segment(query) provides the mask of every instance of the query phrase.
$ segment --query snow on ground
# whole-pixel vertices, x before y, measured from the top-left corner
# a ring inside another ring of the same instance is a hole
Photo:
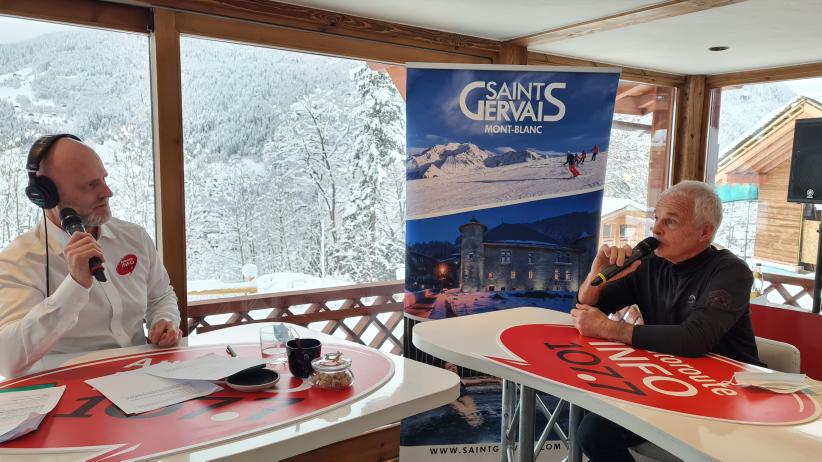
[[[251,288],[256,289],[256,294],[272,293],[323,288],[328,287],[334,287],[355,284],[347,280],[328,277],[323,278],[300,273],[282,272],[263,275],[251,281],[223,282],[219,280],[191,280],[187,281],[189,293],[208,290],[235,290],[239,293]],[[238,294],[218,295],[205,295],[189,294],[188,300],[192,301],[233,296]]]
[[[581,175],[573,179],[566,165],[562,165],[565,157],[553,157],[542,160],[522,163],[502,167],[488,168],[460,175],[451,175],[427,179],[413,180],[407,182],[407,211],[409,219],[417,219],[503,204],[523,202],[532,199],[566,195],[576,192],[587,191],[603,187],[605,175],[605,162],[591,161],[589,157],[584,164],[577,167]],[[524,182],[531,182],[527,189],[522,188]]]
[[[19,95],[40,106],[45,106],[54,107],[55,105],[53,101],[41,98],[37,98],[32,88],[32,84],[35,76],[32,68],[28,67],[10,73],[0,74],[0,98],[6,99],[14,104]]]

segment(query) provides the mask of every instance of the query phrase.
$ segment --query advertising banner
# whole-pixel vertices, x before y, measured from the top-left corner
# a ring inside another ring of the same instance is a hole
[[[501,380],[449,363],[417,350],[411,343],[413,325],[419,322],[525,306],[570,311],[579,282],[586,277],[596,250],[610,133],[619,74],[618,69],[520,66],[407,65],[407,154],[406,165],[407,209],[405,295],[406,334],[405,356],[454,371],[462,378],[459,398],[450,404],[402,421],[401,433],[401,460],[499,461]],[[566,452],[557,441],[549,441],[539,460],[560,460]],[[553,397],[544,397],[550,409]]]
[[[655,409],[684,415],[737,423],[767,425],[794,425],[814,420],[820,416],[820,407],[814,397],[802,392],[780,394],[767,392],[755,387],[743,387],[732,384],[731,378],[738,372],[754,372],[759,371],[751,366],[721,356],[683,357],[641,350],[625,344],[584,337],[573,326],[544,324],[512,326],[499,334],[499,345],[508,353],[507,357],[485,356],[490,360],[553,382],[557,382],[584,391]]]

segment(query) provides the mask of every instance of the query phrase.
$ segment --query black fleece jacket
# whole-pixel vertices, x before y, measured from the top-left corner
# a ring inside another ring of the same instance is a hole
[[[607,314],[636,303],[646,324],[634,326],[632,342],[637,347],[657,352],[685,356],[696,356],[711,352],[750,364],[765,365],[759,360],[751,322],[749,300],[753,276],[747,265],[728,250],[718,250],[712,246],[691,259],[675,264],[654,255],[645,258],[635,272],[622,279],[607,283],[600,296],[597,307]]]

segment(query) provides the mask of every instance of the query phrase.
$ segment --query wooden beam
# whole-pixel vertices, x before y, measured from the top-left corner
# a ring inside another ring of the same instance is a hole
[[[373,42],[378,42],[464,54],[493,59],[500,49],[500,42],[474,37],[359,17],[267,0],[143,0],[144,3],[152,6],[250,21],[331,35],[362,39]]]
[[[142,33],[148,33],[149,13],[148,8],[104,2],[93,0],[0,0],[0,14],[8,15],[38,20],[43,20],[64,23]]]
[[[684,180],[705,180],[705,136],[707,124],[707,107],[706,76],[695,75],[686,77],[685,85],[681,93],[677,124],[676,143],[674,151],[672,178],[672,185]]]
[[[662,86],[656,86],[650,94],[653,98],[653,102],[649,107],[652,114],[651,141],[649,148],[648,177],[646,200],[646,205],[651,207],[655,206],[661,194],[669,186],[671,167],[671,145],[673,138],[672,130],[673,122],[673,102],[676,92],[674,88]]]
[[[528,52],[527,47],[503,43],[494,64],[523,65],[528,64]]]
[[[382,63],[373,61],[369,61],[367,64],[370,69],[375,71],[384,72],[391,78],[393,84],[400,94],[404,101],[406,100],[406,84],[407,76],[406,67],[403,65],[398,65]]]
[[[248,44],[249,43],[292,50],[306,51],[329,55],[393,63],[420,62],[490,63],[491,58],[465,54],[398,45],[391,43],[290,28],[188,13],[176,13],[177,29],[182,33]]]
[[[799,65],[739,72],[712,75],[707,78],[707,84],[709,88],[714,88],[748,84],[818,77],[822,77],[822,62]]]
[[[616,98],[617,101],[625,97],[641,95],[651,91],[653,87],[646,85],[632,82],[624,81],[620,81],[617,91]]]
[[[736,174],[731,173],[727,174],[719,174],[716,179],[716,183],[725,183],[729,184],[736,183],[746,184],[750,183],[755,184],[761,184],[762,179],[761,175],[753,173],[754,174]]]
[[[184,172],[182,110],[182,94],[180,76],[179,32],[175,22],[175,13],[168,10],[154,9],[154,31],[150,36],[151,79],[156,202],[158,206],[157,219],[157,232],[158,248],[176,294],[181,314],[181,329],[187,334],[187,301],[185,211],[184,196]]]
[[[621,67],[622,72],[621,79],[648,84],[670,86],[679,86],[684,83],[685,77],[681,75],[671,74],[629,67],[622,67],[617,64],[605,63],[549,54],[530,52],[528,54],[528,64],[539,65],[575,66],[590,67]]]
[[[746,0],[670,0],[664,2],[600,18],[564,26],[538,33],[509,40],[509,43],[526,47],[569,39],[582,36],[650,22],[659,20],[739,3]]]

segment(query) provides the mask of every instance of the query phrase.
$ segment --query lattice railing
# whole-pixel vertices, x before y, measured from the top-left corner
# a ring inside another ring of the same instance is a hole
[[[403,341],[402,329],[403,313],[403,281],[389,281],[384,282],[268,294],[259,294],[209,300],[192,301],[188,302],[188,325],[189,333],[195,332],[200,333],[242,324],[281,321],[306,326],[316,323],[322,323],[321,332],[328,334],[343,333],[346,339],[375,348],[384,349],[396,354],[401,354]],[[367,342],[362,338],[368,329],[376,329],[376,335]],[[382,347],[390,344],[390,349]]]
[[[813,295],[814,279],[809,279],[775,274],[767,273],[762,275],[766,285],[762,295],[767,295],[775,290],[782,299],[781,303],[798,307],[802,307],[799,301],[806,296],[812,300]],[[801,289],[792,295],[786,286],[795,286]]]

